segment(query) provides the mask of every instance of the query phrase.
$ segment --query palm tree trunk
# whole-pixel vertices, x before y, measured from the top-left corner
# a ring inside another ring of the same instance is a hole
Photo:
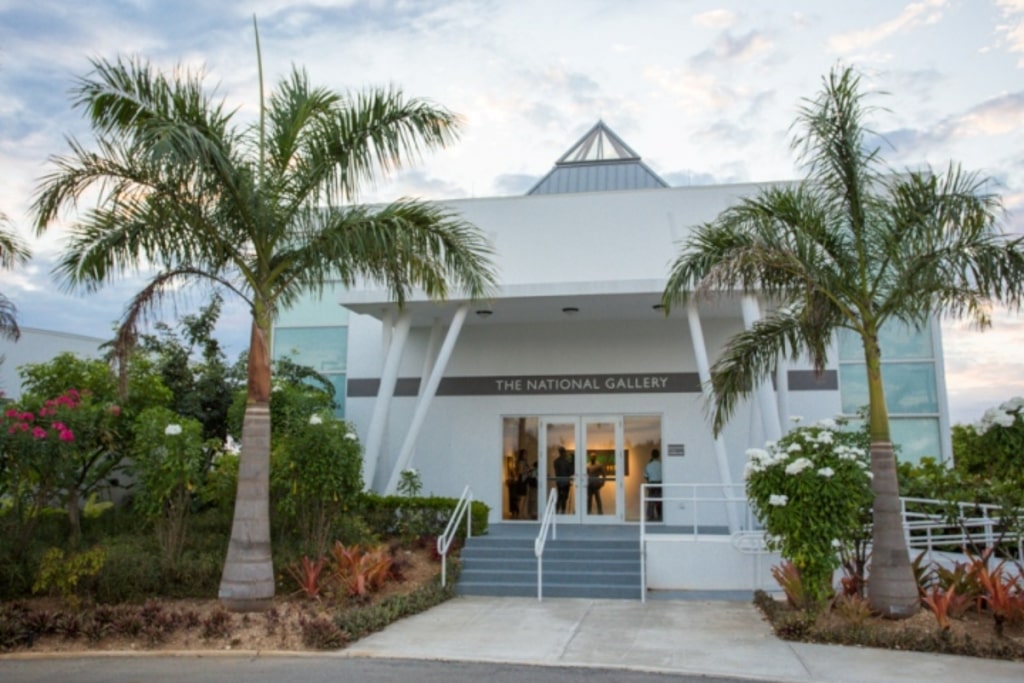
[[[904,618],[914,615],[919,609],[919,595],[909,556],[909,551],[903,531],[895,456],[890,436],[888,416],[881,373],[880,353],[875,334],[871,334],[872,343],[865,344],[869,397],[869,423],[871,438],[871,454],[872,487],[874,494],[872,547],[868,575],[868,602],[874,611],[891,618]]]
[[[248,363],[249,374],[247,403],[243,425],[237,494],[230,541],[218,595],[231,611],[262,611],[270,607],[275,591],[271,546],[269,511],[270,429],[270,366],[268,336],[254,314]]]

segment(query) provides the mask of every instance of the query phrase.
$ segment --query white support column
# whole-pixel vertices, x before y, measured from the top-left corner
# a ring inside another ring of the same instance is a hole
[[[423,366],[421,372],[421,378],[429,377],[433,369],[441,339],[443,328],[439,318],[434,318],[430,336],[428,342],[424,355]],[[422,381],[419,387],[419,395],[423,396],[424,384]]]
[[[364,481],[366,486],[372,489],[380,454],[383,437],[397,380],[401,358],[406,344],[411,323],[410,313],[403,311],[399,316],[393,332],[384,334],[389,340],[377,395],[366,439],[364,458]],[[388,316],[385,322],[390,321]]]
[[[789,405],[788,372],[789,364],[785,358],[780,358],[777,368],[776,383],[777,409],[780,421],[780,427],[784,435],[789,429],[790,421],[789,423],[790,410]]]
[[[708,357],[698,310],[695,302],[691,300],[687,305],[688,322],[700,381],[705,399],[710,401],[713,397],[710,382],[710,365]],[[735,493],[724,440],[719,435],[714,437],[714,450],[721,481],[725,486],[723,491],[726,497],[731,497]],[[735,505],[727,504],[726,508],[730,533],[738,531],[740,527],[738,514]]]
[[[767,381],[763,381],[758,386],[755,393],[757,400],[763,428],[765,440],[776,441],[781,438],[782,433],[778,410],[771,384]],[[760,320],[760,310],[757,300],[752,296],[744,295],[741,302],[741,306],[745,329],[750,330],[756,322]]]
[[[409,466],[414,453],[414,448],[424,421],[454,348],[469,309],[469,303],[464,303],[456,310],[432,371],[425,385],[422,389],[404,442],[385,489],[385,494],[391,494],[396,491],[401,472]]]

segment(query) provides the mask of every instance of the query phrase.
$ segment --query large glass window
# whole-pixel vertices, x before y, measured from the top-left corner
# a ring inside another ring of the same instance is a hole
[[[345,406],[347,351],[347,327],[339,326],[323,327],[278,327],[274,329],[273,346],[274,359],[287,358],[298,364],[310,367],[325,376],[335,388],[336,416],[343,418]]]
[[[882,354],[882,375],[890,421],[890,431],[893,442],[899,445],[899,460],[914,462],[925,456],[942,459],[939,416],[940,404],[937,385],[936,366],[932,329],[929,325],[919,329],[899,322],[885,324],[878,334]],[[849,416],[855,415],[868,404],[867,379],[861,337],[843,329],[838,337],[839,353],[839,381],[843,414]]]
[[[919,362],[915,363],[883,363],[882,374],[888,409],[891,414],[917,414],[938,412],[938,400],[935,377],[934,362]],[[852,415],[868,405],[868,395],[866,365],[857,363],[840,364],[839,370],[843,413]]]
[[[538,430],[539,418],[524,416],[504,417],[502,427],[502,520],[536,519],[538,507],[538,483],[537,474],[538,452]]]

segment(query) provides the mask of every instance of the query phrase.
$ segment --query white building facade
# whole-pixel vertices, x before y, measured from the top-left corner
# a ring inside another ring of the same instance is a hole
[[[747,449],[779,437],[797,414],[807,421],[855,412],[863,403],[863,365],[854,343],[838,339],[828,369],[819,376],[807,365],[781,365],[778,375],[740,406],[719,438],[712,434],[703,387],[719,350],[730,337],[753,323],[769,303],[730,292],[664,313],[659,305],[670,265],[690,230],[761,187],[757,184],[669,188],[605,125],[599,122],[528,195],[442,202],[479,228],[491,240],[500,285],[492,300],[435,302],[414,297],[399,311],[383,289],[333,290],[319,301],[307,301],[281,316],[274,333],[274,356],[287,355],[328,375],[339,389],[339,414],[355,425],[365,448],[365,476],[372,489],[392,493],[404,468],[418,469],[426,492],[457,497],[466,485],[491,508],[491,522],[532,520],[541,512],[548,492],[562,484],[561,523],[631,524],[640,520],[643,472],[654,450],[660,451],[665,484],[741,485]],[[922,331],[892,330],[885,370],[895,438],[903,444],[902,458],[951,456],[938,326]],[[693,523],[693,510],[685,504],[665,504],[665,525]],[[569,481],[555,474],[560,449],[564,449],[572,467]],[[588,492],[588,461],[604,482],[597,492]],[[538,487],[519,486],[522,473],[536,468]],[[733,528],[730,519],[710,520]]]

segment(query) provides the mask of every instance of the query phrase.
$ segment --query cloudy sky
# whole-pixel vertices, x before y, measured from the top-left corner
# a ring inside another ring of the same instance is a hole
[[[945,167],[951,159],[993,178],[1007,208],[1006,231],[1024,233],[1024,0],[863,0],[852,4],[808,1],[599,0],[266,0],[205,2],[191,0],[0,0],[0,207],[27,236],[32,193],[50,155],[66,152],[65,135],[89,139],[81,118],[70,106],[68,91],[75,77],[88,74],[92,57],[140,56],[163,68],[179,65],[205,69],[210,86],[244,117],[252,114],[258,94],[252,17],[258,17],[267,79],[270,83],[294,64],[305,67],[314,83],[342,91],[389,83],[448,107],[464,117],[463,135],[457,144],[367,191],[363,199],[482,197],[524,193],[597,119],[602,119],[672,185],[766,181],[799,177],[789,145],[791,124],[802,98],[815,95],[822,77],[836,62],[857,66],[869,88],[883,93],[873,126],[892,146],[886,156],[894,167]],[[975,421],[985,408],[1024,391],[1024,327],[1018,314],[1005,314],[983,335],[949,321],[944,338],[949,399],[954,422]],[[62,238],[59,225],[35,243],[32,265],[0,275],[0,290],[17,303],[22,325],[107,337],[137,281],[115,283],[94,296],[61,292],[48,275]],[[227,344],[237,353],[248,338],[244,312],[232,307],[221,325]]]

